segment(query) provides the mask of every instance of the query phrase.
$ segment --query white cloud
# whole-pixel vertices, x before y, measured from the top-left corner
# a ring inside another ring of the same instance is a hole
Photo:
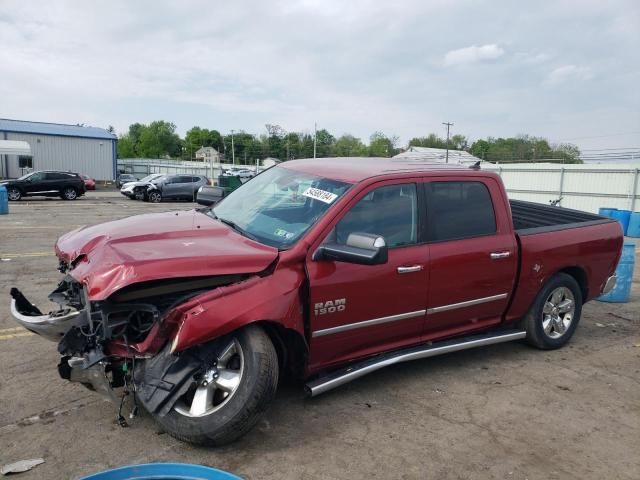
[[[496,44],[487,44],[480,46],[472,45],[472,46],[450,51],[445,54],[444,61],[445,66],[449,66],[474,63],[486,60],[492,60],[501,57],[504,53],[504,49]]]
[[[576,81],[587,80],[592,77],[592,72],[590,68],[581,66],[571,65],[565,65],[554,69],[548,74],[545,82],[549,85],[558,85],[568,81]]]

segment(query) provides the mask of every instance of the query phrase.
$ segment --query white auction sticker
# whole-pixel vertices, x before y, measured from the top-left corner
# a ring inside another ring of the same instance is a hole
[[[337,198],[337,195],[330,192],[315,188],[310,187],[305,190],[302,195],[307,197],[321,201],[325,203],[330,204]]]

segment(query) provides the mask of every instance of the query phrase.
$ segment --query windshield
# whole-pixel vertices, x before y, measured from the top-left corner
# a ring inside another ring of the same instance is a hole
[[[162,176],[163,175],[155,174],[151,174],[139,180],[141,182],[149,182],[154,179]]]
[[[283,249],[293,244],[307,231],[350,186],[350,184],[311,175],[279,167],[273,167],[249,181],[234,191],[213,209],[209,214],[228,224],[247,236],[263,243]]]
[[[18,178],[17,180],[25,180],[29,177],[35,173],[36,172],[32,172],[28,173]]]

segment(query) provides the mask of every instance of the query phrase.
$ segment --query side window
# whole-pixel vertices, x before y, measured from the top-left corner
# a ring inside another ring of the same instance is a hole
[[[34,182],[39,182],[43,180],[44,178],[44,174],[41,172],[37,172],[39,173],[35,173],[28,178],[29,181]]]
[[[383,236],[389,247],[393,247],[417,243],[417,197],[415,184],[405,184],[382,187],[370,192],[355,205],[351,209],[336,226],[330,237],[331,241],[344,244],[351,233],[368,233]]]
[[[427,196],[427,209],[429,229],[429,241],[441,241],[466,238],[494,234],[496,230],[495,214],[490,194],[485,184],[478,182],[433,182],[426,184]]]

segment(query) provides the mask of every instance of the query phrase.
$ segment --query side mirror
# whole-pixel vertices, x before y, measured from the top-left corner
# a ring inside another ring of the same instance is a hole
[[[346,244],[330,243],[324,244],[317,249],[313,256],[313,260],[330,260],[348,263],[367,265],[376,265],[386,263],[388,258],[388,250],[386,242],[382,236],[365,233],[351,233],[347,239]]]
[[[224,188],[211,186],[202,186],[197,190],[196,199],[197,203],[201,205],[208,206],[214,205],[220,201],[225,196],[225,192]]]

